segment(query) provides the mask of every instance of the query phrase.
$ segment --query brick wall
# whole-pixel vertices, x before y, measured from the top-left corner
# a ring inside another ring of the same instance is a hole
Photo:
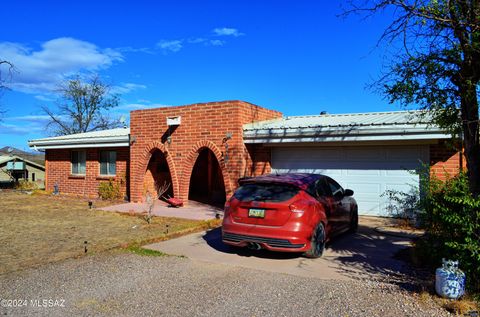
[[[226,101],[187,105],[189,106],[170,107],[132,111],[130,118],[131,139],[135,141],[131,145],[130,161],[131,165],[130,172],[131,200],[137,202],[143,200],[142,191],[148,163],[153,152],[157,149],[164,153],[170,171],[174,196],[187,202],[191,173],[200,149],[207,148],[212,151],[219,163],[224,179],[227,199],[234,191],[239,177],[248,176],[256,169],[252,169],[252,150],[248,150],[243,142],[243,124],[281,117],[281,112],[265,109],[249,103],[240,101]],[[172,116],[181,116],[181,123],[175,130],[168,130],[166,123],[166,118]],[[227,133],[232,133],[232,139],[225,140]],[[170,136],[171,140],[170,145],[166,139]]]
[[[54,149],[46,150],[46,190],[53,190],[56,183],[58,184],[60,193],[66,193],[80,195],[94,198],[98,196],[98,187],[100,182],[112,179],[121,184],[121,190],[123,196],[127,194],[129,189],[128,186],[129,151],[129,147],[120,147],[118,148],[92,148],[86,149],[86,172],[85,176],[71,175],[71,149]],[[116,177],[108,177],[100,176],[100,171],[99,154],[101,150],[117,150],[116,173]],[[74,149],[78,151],[83,149]]]
[[[444,180],[449,176],[453,176],[457,174],[461,169],[461,165],[464,170],[465,168],[465,161],[464,157],[460,157],[459,152],[450,145],[445,142],[441,142],[438,144],[430,145],[430,158],[431,174],[436,175],[439,179]]]

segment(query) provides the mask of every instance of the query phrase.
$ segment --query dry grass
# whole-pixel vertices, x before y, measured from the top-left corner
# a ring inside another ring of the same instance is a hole
[[[471,314],[472,312],[476,312],[478,313],[479,308],[475,302],[469,299],[452,300],[442,299],[442,301],[441,305],[448,311],[454,314],[459,315]]]
[[[480,308],[476,302],[471,298],[467,296],[457,300],[452,300],[440,297],[428,291],[422,290],[418,295],[419,302],[426,304],[433,301],[435,303],[451,313],[458,316],[458,315],[462,316],[464,315],[468,316],[472,313],[478,312]]]
[[[94,253],[114,248],[119,246],[138,245],[143,243],[164,240],[170,237],[218,225],[218,222],[210,222],[173,218],[165,218],[155,217],[150,225],[139,217],[89,209],[87,200],[64,196],[56,197],[48,195],[31,195],[8,191],[1,191],[0,196],[0,260],[0,274],[60,260],[84,255],[85,240],[87,243],[87,253]],[[106,206],[106,202],[96,201],[94,206]]]

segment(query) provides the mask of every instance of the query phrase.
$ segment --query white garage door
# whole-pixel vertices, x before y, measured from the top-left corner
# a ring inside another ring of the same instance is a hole
[[[420,146],[369,146],[347,147],[293,147],[272,148],[272,172],[284,173],[289,172],[319,173],[330,176],[345,188],[354,190],[359,209],[359,213],[365,215],[373,215],[388,216],[386,209],[386,198],[381,196],[386,190],[393,189],[403,191],[410,191],[413,186],[418,186],[419,176],[411,173],[421,167],[422,162],[429,162],[429,153],[427,144]]]

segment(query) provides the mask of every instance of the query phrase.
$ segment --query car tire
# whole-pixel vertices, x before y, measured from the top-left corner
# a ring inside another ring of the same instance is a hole
[[[349,227],[349,231],[350,233],[354,233],[357,232],[358,226],[358,211],[359,210],[355,209],[352,214]]]
[[[311,258],[317,258],[321,257],[325,248],[326,237],[324,225],[321,223],[319,223],[314,230],[312,234],[311,243],[311,249],[304,254],[306,257]]]

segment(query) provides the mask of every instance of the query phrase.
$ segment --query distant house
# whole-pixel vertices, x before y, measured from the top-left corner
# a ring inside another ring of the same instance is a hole
[[[0,155],[0,187],[8,187],[12,186],[14,182],[17,182],[21,180],[25,180],[33,182],[37,184],[39,188],[45,188],[45,166],[40,164],[23,158],[19,156],[13,155]]]

